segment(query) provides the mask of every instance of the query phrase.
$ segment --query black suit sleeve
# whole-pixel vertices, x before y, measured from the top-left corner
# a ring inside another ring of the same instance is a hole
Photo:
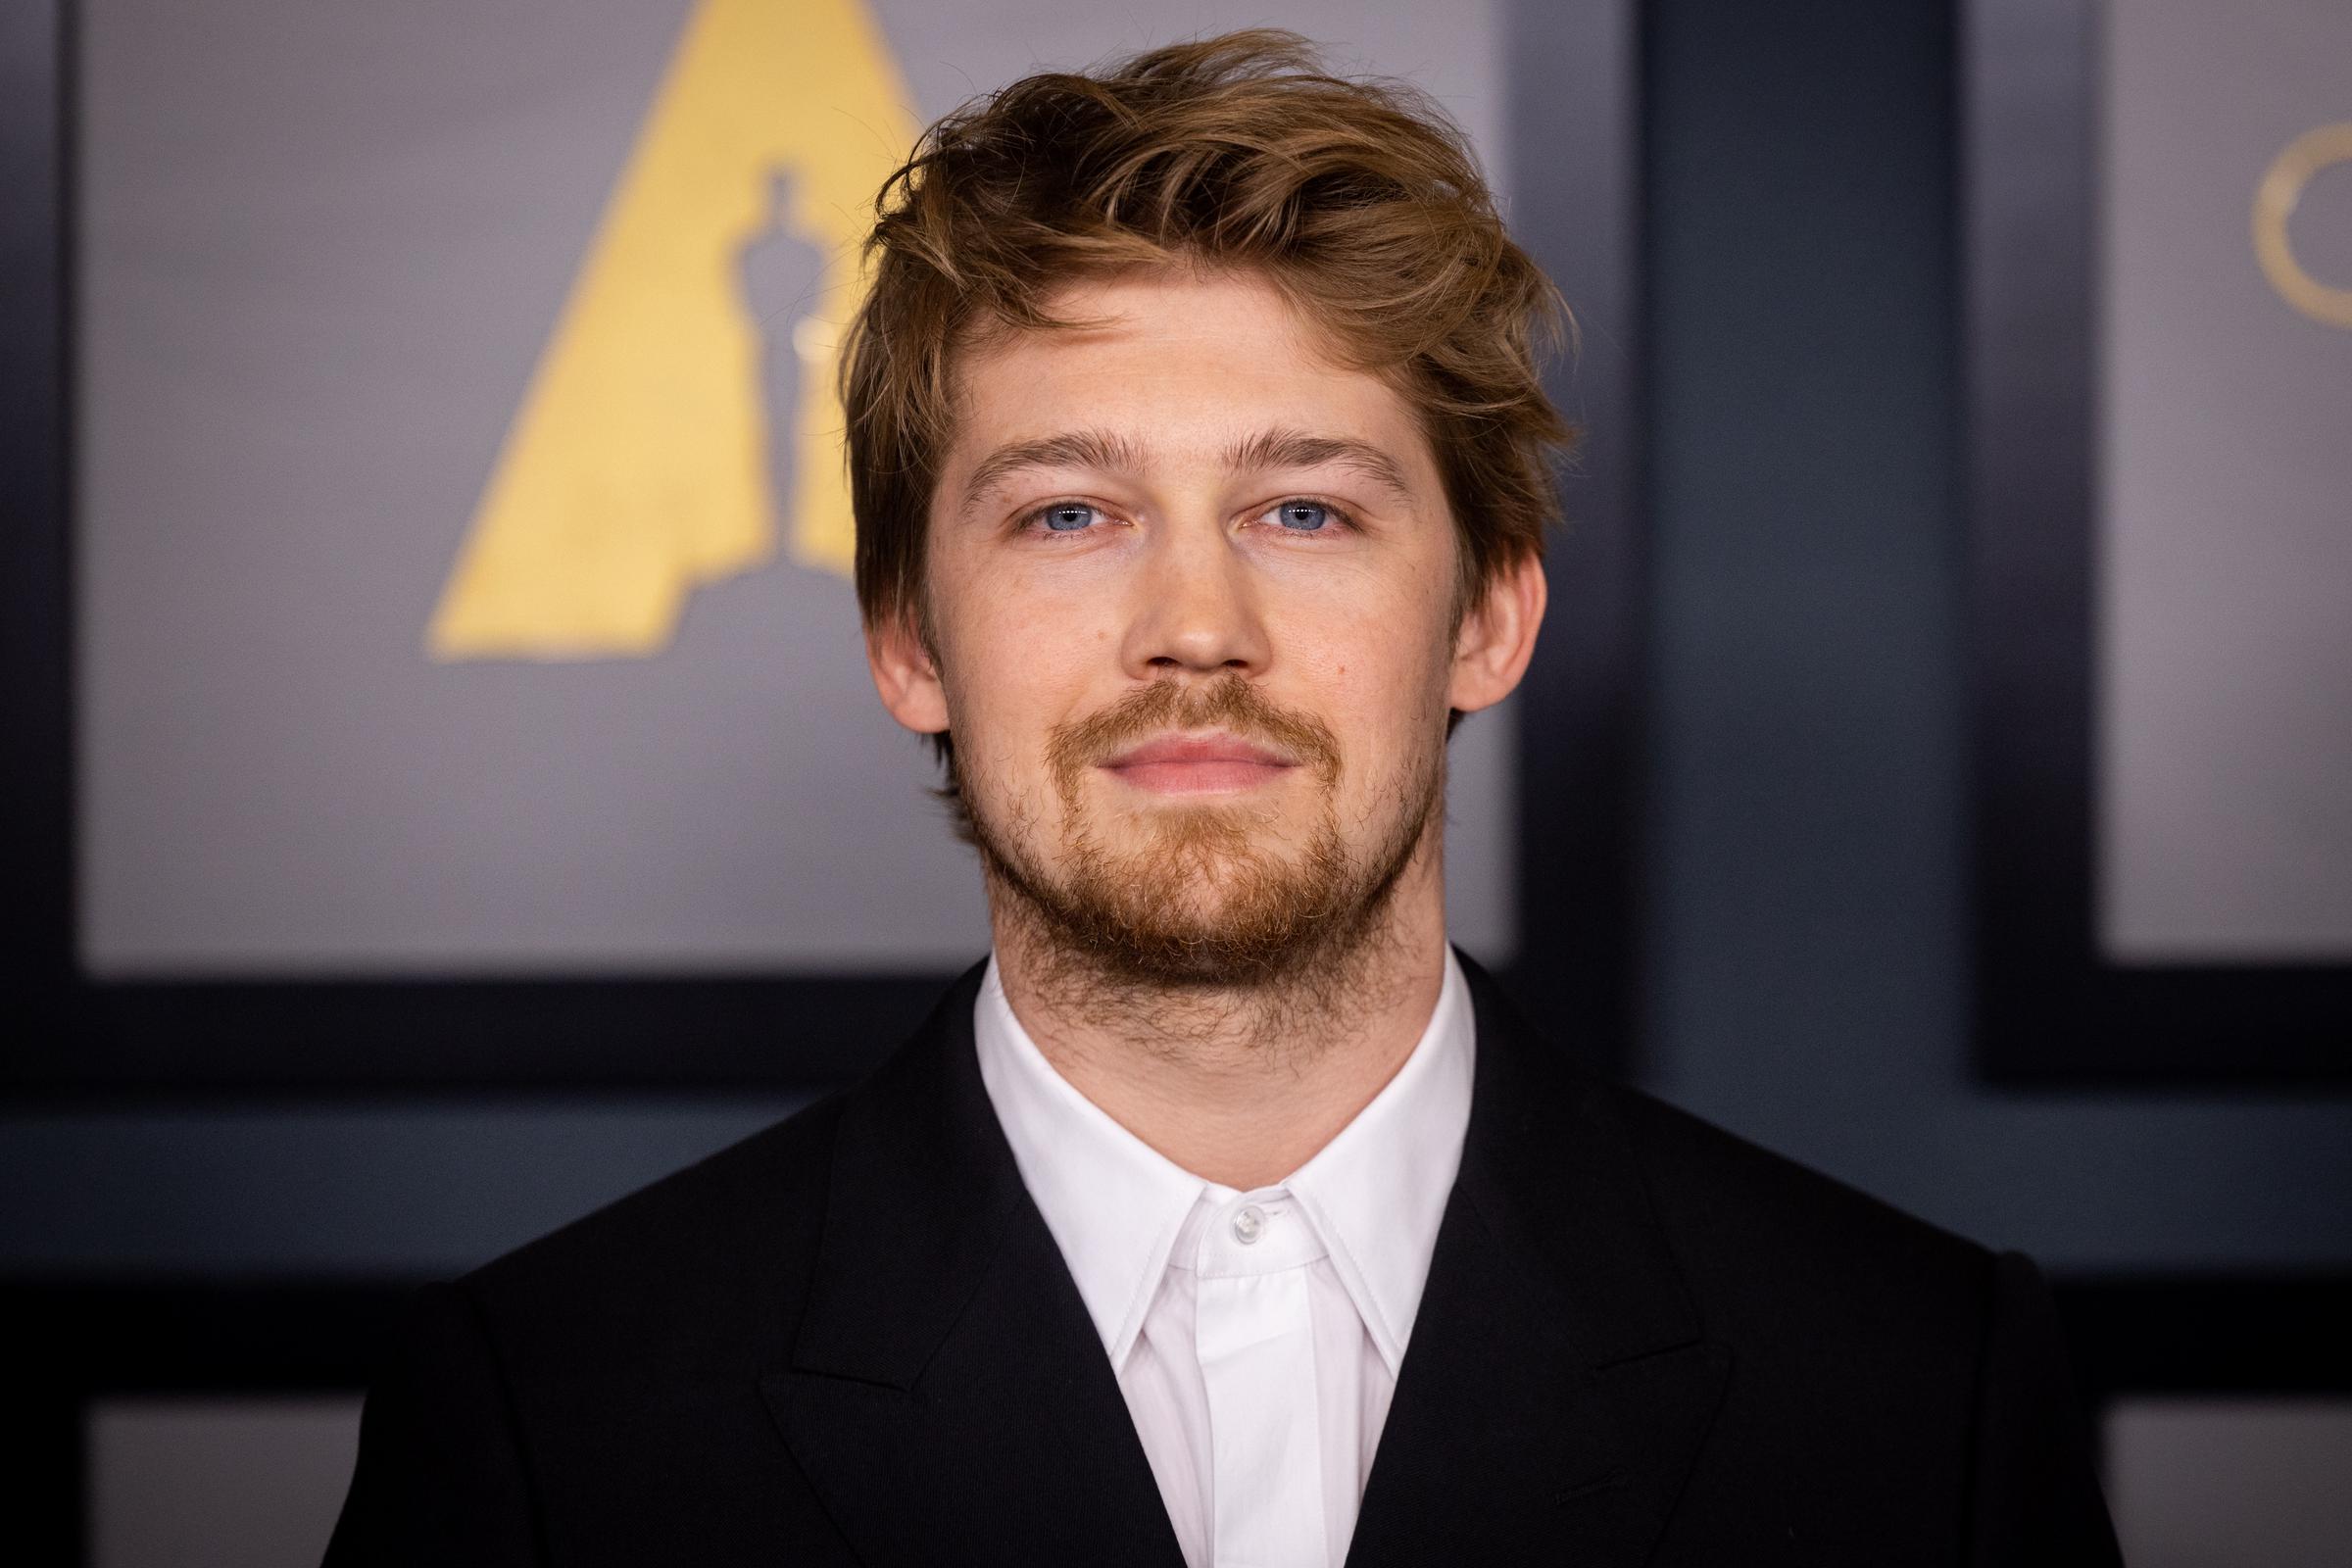
[[[2028,1568],[2034,1564],[2122,1568],[2120,1552],[2096,1478],[2088,1433],[2073,1392],[2050,1295],[2034,1263],[2021,1253],[2008,1252],[1995,1259],[1986,1336],[1979,1372],[1967,1528],[1970,1568]]]
[[[323,1568],[521,1568],[544,1561],[515,1424],[490,1341],[464,1287],[437,1284],[420,1293],[396,1355],[366,1399],[355,1477],[325,1557]]]

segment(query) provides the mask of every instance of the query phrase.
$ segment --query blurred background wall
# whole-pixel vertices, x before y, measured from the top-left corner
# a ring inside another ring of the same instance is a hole
[[[1950,0],[1809,0],[1790,5],[1657,0],[1646,8],[1642,74],[1646,225],[1647,817],[1641,845],[1643,1037],[1636,1076],[1676,1102],[1988,1245],[2026,1249],[2057,1277],[2352,1274],[2352,1108],[2341,1092],[1988,1089],[1970,1060],[1965,525],[1958,318],[1956,17]],[[791,1110],[791,1098],[507,1096],[452,1100],[253,1099],[105,1106],[42,1102],[0,1109],[0,1270],[15,1280],[285,1277],[407,1281],[461,1271]]]
[[[1971,1082],[1966,523],[1954,10],[1942,4],[1735,6],[1669,0],[1652,8],[1648,103],[1652,829],[1648,845],[1650,1080],[1671,1098],[1966,1233],[2031,1250],[2056,1271],[2313,1266],[2352,1262],[2352,1122],[2340,1093],[1997,1092]]]

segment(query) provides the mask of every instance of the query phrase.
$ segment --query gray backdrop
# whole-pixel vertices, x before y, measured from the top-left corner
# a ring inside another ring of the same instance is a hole
[[[101,975],[899,969],[961,965],[986,945],[978,878],[928,796],[928,755],[882,714],[868,684],[847,582],[785,561],[697,591],[673,645],[654,658],[569,663],[427,662],[420,639],[506,430],[689,7],[684,0],[521,0],[506,5],[90,0],[81,10],[76,450],[79,892],[84,962]],[[881,0],[876,14],[924,118],[1043,62],[1076,64],[1183,34],[1267,20],[1243,3]],[[1411,75],[1441,95],[1494,161],[1501,154],[1500,45],[1488,4],[1416,0],[1396,5],[1287,4],[1278,20],[1335,45],[1341,64]],[[1495,960],[1512,948],[1512,722],[1504,712],[1470,722],[1455,741],[1448,874],[1457,938]]]
[[[2296,313],[2264,278],[2249,234],[2255,189],[2274,158],[2303,131],[2352,119],[2352,7],[2335,0],[2118,0],[2105,7],[2101,192],[2100,712],[2102,900],[2106,947],[2123,959],[2342,961],[2352,957],[2352,329]],[[2352,289],[2352,165],[2315,177],[2289,230],[2304,267],[2323,281]]]

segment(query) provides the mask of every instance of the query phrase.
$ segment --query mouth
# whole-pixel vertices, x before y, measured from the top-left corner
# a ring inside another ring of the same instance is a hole
[[[1205,735],[1165,734],[1116,754],[1099,766],[1125,785],[1153,794],[1184,795],[1245,792],[1271,784],[1299,766],[1296,760],[1278,751],[1222,733]]]

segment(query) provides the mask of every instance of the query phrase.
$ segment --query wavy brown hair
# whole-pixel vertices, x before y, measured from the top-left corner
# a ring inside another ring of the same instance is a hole
[[[907,614],[922,627],[926,517],[953,424],[956,351],[998,331],[1070,326],[1047,308],[1055,290],[1074,279],[1144,265],[1250,270],[1266,278],[1322,330],[1344,363],[1388,377],[1416,411],[1435,455],[1461,542],[1460,604],[1506,565],[1542,552],[1544,527],[1556,514],[1550,464],[1574,436],[1540,385],[1539,354],[1569,322],[1554,288],[1507,234],[1464,137],[1427,98],[1406,84],[1328,75],[1298,35],[1256,29],[1149,51],[1089,74],[1037,74],[974,101],[935,123],[881,190],[867,249],[874,282],[848,333],[843,372],[859,605],[870,625]]]

